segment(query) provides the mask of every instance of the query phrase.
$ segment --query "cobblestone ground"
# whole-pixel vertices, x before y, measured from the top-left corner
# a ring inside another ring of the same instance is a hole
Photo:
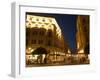
[[[63,62],[62,63],[60,62],[47,63],[36,63],[30,64],[26,64],[26,67],[35,67],[48,66],[58,66],[71,65],[82,65],[89,64],[90,61],[89,60],[83,61],[78,61],[74,60],[72,61],[67,63]]]

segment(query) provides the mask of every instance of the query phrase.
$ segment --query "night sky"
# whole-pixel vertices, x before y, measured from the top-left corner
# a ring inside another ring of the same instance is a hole
[[[33,14],[39,16],[46,16],[44,17],[49,16],[50,17],[54,17],[59,25],[62,31],[62,33],[64,36],[64,38],[69,47],[72,51],[75,51],[76,49],[76,21],[77,15],[65,14],[53,14],[49,13],[51,14],[45,13],[27,13],[29,14]]]

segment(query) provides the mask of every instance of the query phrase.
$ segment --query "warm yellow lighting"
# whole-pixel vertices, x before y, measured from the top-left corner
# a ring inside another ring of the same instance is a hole
[[[30,46],[27,50],[26,48],[26,53],[31,53],[35,50],[34,49],[33,50]]]
[[[57,33],[60,38],[62,34],[61,35],[61,30],[56,20],[54,19],[56,18],[48,17],[39,16],[31,15],[27,15],[26,23],[26,27],[31,28],[35,27],[40,28],[45,28],[46,30],[50,29],[53,30],[54,28],[53,23],[55,25],[57,29],[56,30]],[[40,23],[42,24],[39,24]]]
[[[43,61],[45,57],[45,54],[43,54]]]
[[[33,50],[35,49],[31,49],[31,52],[35,51]]]
[[[79,42],[77,42],[77,47],[79,50]]]
[[[68,48],[68,53],[72,53],[71,52]]]
[[[32,59],[37,59],[38,55],[34,55]]]
[[[70,54],[66,54],[67,57],[70,57],[72,55]]]
[[[82,50],[78,51],[78,53],[84,53],[84,49],[80,49]]]
[[[27,48],[30,50],[31,50],[31,47]]]
[[[32,59],[33,58],[32,55],[26,55],[26,60]]]

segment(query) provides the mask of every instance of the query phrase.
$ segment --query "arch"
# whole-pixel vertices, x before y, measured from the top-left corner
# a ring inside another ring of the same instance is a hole
[[[36,54],[47,54],[48,52],[45,48],[41,47],[39,47],[35,49],[32,53],[33,55]]]

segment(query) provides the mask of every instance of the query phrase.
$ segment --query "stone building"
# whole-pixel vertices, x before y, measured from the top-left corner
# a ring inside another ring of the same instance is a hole
[[[89,57],[89,44],[90,46],[89,41],[89,25],[90,27],[89,22],[89,16],[87,15],[82,16],[84,15],[79,15],[81,16],[77,16],[77,29],[76,36],[77,50],[77,54],[78,52],[77,57],[79,58],[77,58],[79,63],[89,63],[90,62]]]
[[[30,54],[35,50],[40,47],[45,48],[47,51],[48,62],[61,61],[65,60],[64,59],[64,57],[66,53],[65,51],[68,51],[64,49],[67,49],[67,46],[65,46],[64,35],[63,37],[62,32],[56,20],[54,19],[56,18],[50,17],[39,16],[27,14],[26,17],[26,60],[33,59],[37,59],[38,57],[38,55],[34,55],[34,57]],[[45,58],[46,57],[45,54],[44,54],[42,58]]]
[[[89,51],[89,16],[87,15],[81,16],[83,15],[77,17],[77,31],[76,36],[77,48],[78,52],[80,52],[89,53],[88,49]]]

